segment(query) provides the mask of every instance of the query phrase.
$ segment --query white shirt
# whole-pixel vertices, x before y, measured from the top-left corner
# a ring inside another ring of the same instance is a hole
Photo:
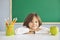
[[[48,33],[49,31],[50,30],[46,27],[39,26],[41,27],[38,27],[42,30],[36,31],[36,33]]]
[[[15,34],[23,34],[29,32],[29,28],[23,27],[19,27],[21,28],[17,28],[15,31]],[[36,31],[34,32],[36,33],[48,33],[49,29],[45,27],[40,26],[39,28],[42,30]]]

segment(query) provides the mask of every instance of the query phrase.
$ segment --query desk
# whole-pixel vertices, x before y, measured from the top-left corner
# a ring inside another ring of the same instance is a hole
[[[60,32],[58,35],[54,36],[53,36],[49,34],[21,34],[23,35],[19,34],[21,35],[8,36],[5,35],[5,32],[0,32],[0,40],[59,40],[60,34]]]

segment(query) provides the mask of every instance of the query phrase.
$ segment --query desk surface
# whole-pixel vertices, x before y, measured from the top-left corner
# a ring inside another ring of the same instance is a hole
[[[0,40],[59,40],[60,34],[60,32],[58,35],[54,36],[53,36],[49,34],[43,34],[45,33],[37,34],[21,34],[23,35],[19,34],[21,35],[8,36],[5,35],[5,32],[0,32]]]

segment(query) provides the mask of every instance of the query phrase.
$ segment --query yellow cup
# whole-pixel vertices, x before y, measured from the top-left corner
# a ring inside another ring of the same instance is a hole
[[[15,34],[14,29],[14,25],[8,25],[6,28],[6,36],[11,36]]]

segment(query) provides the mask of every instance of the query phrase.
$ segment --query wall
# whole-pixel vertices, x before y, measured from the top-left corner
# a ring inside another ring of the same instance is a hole
[[[5,30],[5,19],[9,17],[9,6],[10,8],[9,4],[9,0],[0,0],[0,30]]]

